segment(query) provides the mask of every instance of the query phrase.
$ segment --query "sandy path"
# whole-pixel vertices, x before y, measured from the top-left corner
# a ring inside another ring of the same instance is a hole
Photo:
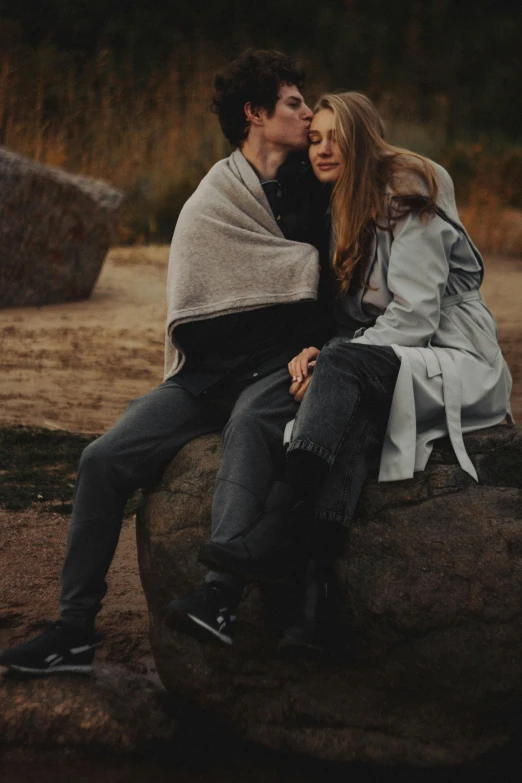
[[[81,432],[96,433],[104,431],[120,414],[130,399],[149,390],[162,380],[163,358],[163,331],[166,312],[165,289],[168,247],[145,249],[115,249],[110,253],[91,298],[87,301],[49,306],[0,310],[0,422],[54,427]]]
[[[67,516],[34,508],[19,512],[0,510],[0,594],[2,598],[0,609],[0,650],[20,643],[40,632],[47,622],[54,621],[58,615],[58,597],[59,581],[69,524]],[[124,521],[116,554],[107,579],[109,592],[97,625],[97,660],[123,664],[136,671],[153,673],[155,669],[148,639],[148,619],[146,602],[141,586],[138,568],[134,518],[128,518]]]
[[[37,425],[90,433],[100,433],[114,422],[130,399],[151,389],[162,379],[163,335],[165,316],[165,287],[168,247],[116,248],[110,253],[92,297],[84,302],[43,307],[0,310],[0,423]],[[513,408],[519,419],[522,415],[522,364],[520,343],[522,334],[522,260],[489,259],[483,292],[499,323],[501,344],[512,370],[515,382]]]

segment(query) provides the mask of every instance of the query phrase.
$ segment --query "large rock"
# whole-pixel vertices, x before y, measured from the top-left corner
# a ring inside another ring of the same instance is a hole
[[[233,726],[241,736],[274,748],[283,747],[324,759],[384,764],[451,765],[481,758],[487,751],[507,743],[522,695],[522,510],[520,500],[522,481],[522,430],[501,426],[467,436],[465,441],[482,480],[478,486],[458,467],[447,443],[437,446],[426,471],[411,480],[389,484],[367,483],[358,519],[354,522],[346,552],[338,560],[338,577],[346,601],[339,629],[350,629],[344,650],[332,661],[287,663],[276,657],[276,640],[264,627],[262,605],[255,588],[240,608],[237,638],[233,648],[201,644],[166,629],[162,619],[168,599],[186,593],[201,581],[204,571],[197,563],[198,547],[208,538],[212,491],[220,455],[219,436],[210,434],[184,447],[138,513],[138,540],[141,574],[149,606],[152,645],[161,680],[170,691],[181,693]]]
[[[48,304],[85,298],[89,296],[97,279],[109,246],[123,195],[105,183],[87,177],[72,175],[58,169],[47,167],[25,158],[4,148],[0,148],[0,307]]]

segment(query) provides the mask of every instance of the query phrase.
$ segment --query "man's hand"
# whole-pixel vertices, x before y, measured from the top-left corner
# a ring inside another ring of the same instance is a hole
[[[289,392],[294,398],[295,402],[300,402],[303,398],[307,388],[312,378],[311,374],[301,382],[297,381],[291,384]],[[313,361],[312,365],[316,365]]]
[[[292,381],[289,392],[294,398],[296,402],[300,402],[303,398],[312,376],[311,373],[316,362],[315,361],[320,352],[319,348],[310,347],[305,349],[288,363],[288,368]]]

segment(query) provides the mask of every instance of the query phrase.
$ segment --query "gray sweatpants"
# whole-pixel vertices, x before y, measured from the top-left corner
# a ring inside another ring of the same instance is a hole
[[[211,540],[223,543],[249,525],[264,507],[273,484],[282,468],[284,457],[282,444],[284,427],[295,415],[298,406],[290,395],[288,370],[284,368],[253,383],[246,383],[228,403],[214,401],[209,395],[194,397],[172,378],[150,392],[130,402],[125,412],[114,426],[85,449],[81,456],[66,554],[61,577],[60,611],[62,619],[82,625],[93,623],[107,589],[105,579],[117,545],[126,501],[138,489],[151,486],[158,478],[174,455],[188,442],[204,434],[222,430],[223,450],[212,507]],[[207,579],[227,579],[212,572]]]

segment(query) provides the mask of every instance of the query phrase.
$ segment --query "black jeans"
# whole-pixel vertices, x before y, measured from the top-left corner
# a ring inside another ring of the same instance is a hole
[[[80,462],[67,550],[62,572],[60,606],[61,616],[65,621],[78,625],[92,624],[106,592],[105,578],[117,545],[126,501],[136,489],[150,487],[161,475],[168,463],[186,443],[204,434],[222,430],[223,448],[212,506],[212,540],[222,543],[239,533],[256,518],[268,502],[278,505],[280,496],[278,477],[284,470],[283,432],[286,422],[296,414],[297,404],[289,394],[289,376],[286,367],[254,382],[242,384],[225,404],[212,399],[212,395],[195,397],[171,378],[152,391],[130,402],[122,417],[113,427],[84,450]],[[241,588],[240,578],[209,572],[209,581],[225,581]],[[289,503],[283,491],[283,506]]]
[[[348,525],[352,517],[371,463],[379,454],[382,447],[400,362],[392,348],[372,345],[352,344],[347,338],[335,337],[324,347],[318,357],[312,379],[299,408],[288,449],[289,468],[302,452],[314,455],[313,461],[324,478],[314,492],[314,519]],[[303,475],[303,480],[309,481],[309,477]]]

